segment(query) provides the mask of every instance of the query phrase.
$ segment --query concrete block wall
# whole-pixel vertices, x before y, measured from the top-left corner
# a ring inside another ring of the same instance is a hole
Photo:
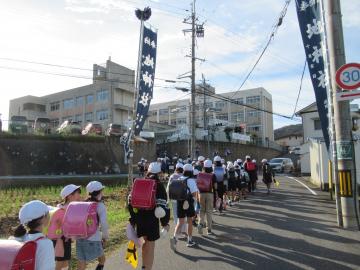
[[[26,136],[27,137],[0,138],[0,176],[7,176],[12,175],[16,176],[43,175],[77,175],[81,174],[94,175],[100,175],[118,173],[127,173],[127,167],[124,163],[124,151],[117,138],[95,140],[84,138],[74,141],[70,140],[48,139]],[[138,161],[142,157],[150,160],[154,160],[156,151],[154,142],[150,141],[149,143],[135,143],[135,150],[134,161]]]

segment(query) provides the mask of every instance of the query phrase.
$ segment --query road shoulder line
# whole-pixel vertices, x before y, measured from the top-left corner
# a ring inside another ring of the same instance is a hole
[[[317,195],[318,194],[314,191],[312,189],[302,182],[293,177],[287,176],[287,178],[294,180],[302,185],[310,191],[313,195]]]

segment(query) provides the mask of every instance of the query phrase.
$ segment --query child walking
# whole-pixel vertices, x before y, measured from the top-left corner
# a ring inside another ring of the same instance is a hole
[[[89,196],[87,201],[92,202],[97,202],[97,213],[99,220],[99,226],[95,234],[90,237],[86,239],[81,239],[77,240],[76,245],[76,250],[78,262],[78,270],[85,270],[87,262],[98,259],[98,264],[95,270],[103,270],[105,262],[104,247],[106,242],[109,237],[109,228],[107,220],[107,214],[105,205],[102,200],[104,187],[101,182],[95,181],[91,181],[86,187],[87,192]]]
[[[62,245],[62,249],[64,250],[64,255],[62,256],[56,256],[56,253],[55,256],[56,266],[55,270],[60,270],[69,269],[69,263],[71,259],[71,248],[72,240],[70,239],[66,239],[63,235],[60,239],[56,240],[52,240],[54,247],[55,248],[58,244]],[[66,211],[68,205],[72,202],[81,200],[81,186],[77,186],[73,184],[69,184],[63,188],[60,194],[61,198],[63,199],[63,203],[59,204],[60,205],[56,206],[64,211]]]
[[[155,247],[155,241],[160,238],[160,225],[164,230],[169,231],[170,210],[167,206],[167,194],[165,188],[160,181],[161,165],[157,162],[152,162],[149,166],[146,177],[144,178],[156,181],[156,203],[157,207],[153,209],[141,209],[133,208],[130,197],[129,204],[129,211],[131,216],[129,220],[130,224],[136,229],[137,237],[143,237],[145,242],[142,246],[142,269],[151,270],[153,266]],[[157,209],[160,210],[162,209],[163,215],[157,213]]]
[[[35,259],[35,270],[55,270],[55,257],[54,248],[51,240],[47,239],[42,232],[44,228],[49,222],[49,209],[47,205],[41,201],[35,200],[27,203],[23,205],[19,212],[20,225],[16,228],[13,239],[23,242],[31,241],[35,241],[37,244]]]

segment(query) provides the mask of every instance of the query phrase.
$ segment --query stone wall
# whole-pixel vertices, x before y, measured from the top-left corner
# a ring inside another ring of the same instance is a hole
[[[58,175],[66,176],[79,175],[99,175],[127,173],[127,165],[124,164],[124,155],[123,146],[119,144],[119,139],[114,138],[92,137],[82,137],[66,138],[54,137],[54,138],[34,136],[0,136],[0,176],[22,176],[41,175],[45,176]],[[225,160],[234,160],[237,158],[243,158],[248,154],[259,162],[264,158],[268,159],[282,155],[279,151],[269,148],[235,143],[219,142],[210,142],[211,146],[211,159],[213,156],[213,152],[218,151],[222,157],[226,150],[230,150],[231,154]],[[187,141],[182,141],[156,145],[154,141],[150,141],[147,143],[135,143],[134,156],[134,167],[136,172],[136,163],[143,157],[150,161],[155,161],[157,154],[162,153],[165,149],[170,156],[176,153],[181,157],[186,157],[188,146]],[[199,147],[201,155],[207,156],[207,142],[199,141],[196,143]]]
[[[95,175],[121,173],[127,172],[127,165],[124,164],[124,155],[123,146],[119,144],[119,140],[114,138],[104,138],[78,137],[66,139],[57,137],[51,138],[32,136],[10,136],[8,137],[0,137],[0,176],[5,176],[12,175],[16,176],[23,175],[80,175],[78,174]],[[149,160],[155,159],[156,150],[154,141],[146,143],[136,143],[134,159],[136,161],[143,157]]]

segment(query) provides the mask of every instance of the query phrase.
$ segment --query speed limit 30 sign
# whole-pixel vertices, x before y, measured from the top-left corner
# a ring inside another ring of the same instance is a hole
[[[349,63],[342,66],[337,70],[336,75],[336,81],[339,87],[340,87],[345,90],[354,90],[360,87],[360,64],[358,63]]]

